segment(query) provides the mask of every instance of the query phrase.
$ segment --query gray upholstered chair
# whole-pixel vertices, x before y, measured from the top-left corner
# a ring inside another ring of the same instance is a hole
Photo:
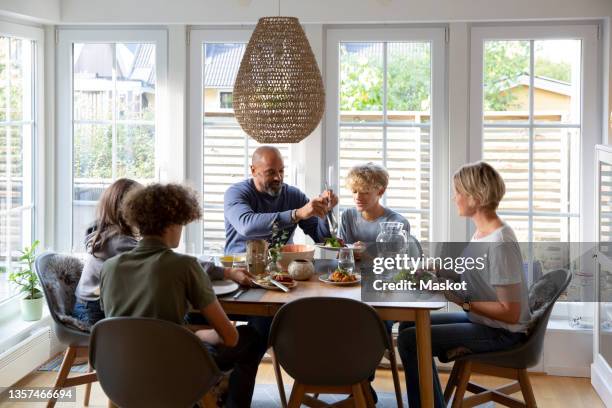
[[[168,407],[183,408],[191,408],[204,397],[208,390],[218,382],[221,377],[220,371],[200,339],[186,328],[171,322],[150,318],[119,317],[104,319],[95,324],[92,331],[89,353],[91,364],[96,370],[102,388],[113,404],[123,408],[164,408]],[[204,405],[209,406],[206,400]]]
[[[380,362],[385,350],[390,351],[398,408],[403,406],[393,347],[384,325],[377,313],[373,308],[359,301],[344,298],[322,297],[312,297],[293,301],[283,306],[276,314],[270,330],[269,344],[273,348],[275,372],[280,372],[279,364],[294,379],[294,383],[289,403],[290,408],[300,407],[306,393],[317,393],[352,394],[357,407],[373,406],[373,401],[369,386],[368,379]],[[282,382],[279,382],[279,392],[284,407],[286,402]]]
[[[454,391],[452,408],[465,407],[472,407],[490,401],[512,407],[536,407],[536,402],[528,375],[527,369],[537,364],[540,358],[548,321],[556,300],[566,289],[571,279],[571,273],[566,270],[557,270],[545,274],[530,288],[529,295],[530,309],[533,317],[527,337],[525,341],[512,349],[496,352],[469,354],[457,358],[455,362],[444,393],[445,401],[449,401]],[[488,389],[469,381],[471,373],[478,373],[510,379],[516,381],[494,389]],[[509,396],[519,390],[523,393],[524,402]],[[474,394],[464,398],[466,390]]]
[[[88,407],[91,387],[91,383],[97,381],[96,372],[91,372],[69,377],[70,370],[77,356],[86,356],[89,343],[89,328],[80,321],[71,316],[75,301],[75,290],[79,280],[83,266],[82,262],[77,258],[65,255],[61,255],[51,252],[45,252],[37,257],[35,263],[35,269],[41,284],[53,322],[53,329],[59,341],[67,347],[61,366],[54,385],[54,389],[58,389],[86,384],[84,405]],[[57,399],[51,398],[46,406],[50,408],[55,405]]]

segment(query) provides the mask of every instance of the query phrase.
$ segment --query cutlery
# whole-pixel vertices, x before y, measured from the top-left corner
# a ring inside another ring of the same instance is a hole
[[[291,290],[281,283],[270,277],[268,277],[267,280],[268,281],[279,288],[285,292],[289,292]]]
[[[235,300],[237,299],[249,289],[240,289],[237,293],[233,295],[233,299]]]
[[[335,238],[337,236],[338,224],[336,219],[332,208],[327,212],[326,217],[326,218],[331,235],[331,236]],[[330,190],[329,186],[327,182],[326,181],[324,187],[325,191]]]

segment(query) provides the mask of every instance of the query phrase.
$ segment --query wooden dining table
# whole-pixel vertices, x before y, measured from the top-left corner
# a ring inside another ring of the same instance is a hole
[[[279,290],[268,290],[260,288],[250,288],[236,300],[231,296],[220,297],[219,301],[227,314],[273,317],[283,305],[294,300],[310,297],[336,297],[353,299],[363,301],[361,285],[343,286],[332,285],[318,280],[321,275],[333,270],[337,264],[337,260],[321,259],[315,260],[315,273],[308,281],[301,281],[287,293]],[[404,292],[398,296],[392,297],[386,296],[379,301],[365,301],[368,305],[372,306],[383,320],[390,320],[402,322],[409,321],[415,322],[419,373],[419,383],[421,402],[421,406],[429,408],[434,406],[431,339],[430,312],[447,306],[443,296],[430,294],[424,299],[417,293]],[[361,269],[362,274],[371,272]]]

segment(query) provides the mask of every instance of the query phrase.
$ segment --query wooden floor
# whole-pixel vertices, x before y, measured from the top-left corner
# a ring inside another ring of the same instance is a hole
[[[539,408],[582,408],[604,408],[604,405],[591,386],[590,379],[584,378],[562,377],[556,377],[533,373],[530,377]],[[52,385],[57,372],[33,372],[14,387],[47,387]],[[385,369],[378,369],[373,387],[379,391],[393,392],[393,385],[390,371]],[[262,363],[259,370],[257,380],[257,384],[275,384],[275,380],[272,365],[268,363]],[[106,408],[107,400],[98,383],[95,383],[92,388],[90,407]],[[6,408],[44,407],[45,403],[7,403],[4,398],[0,398],[0,406]],[[495,386],[504,382],[493,378],[474,374],[473,381],[486,386]],[[56,407],[82,407],[84,386],[79,386],[77,390],[77,402],[57,404]],[[447,380],[448,373],[441,373],[441,380],[444,385]],[[403,373],[400,373],[403,393],[405,388]],[[291,384],[290,378],[285,376],[285,384]],[[515,395],[520,399],[520,393]]]

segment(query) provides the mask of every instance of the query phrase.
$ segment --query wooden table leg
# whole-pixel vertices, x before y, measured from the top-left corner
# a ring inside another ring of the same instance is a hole
[[[419,384],[421,403],[421,407],[426,408],[433,408],[434,404],[433,385],[432,353],[431,346],[431,335],[430,310],[416,310],[416,330],[417,352],[419,375]]]

